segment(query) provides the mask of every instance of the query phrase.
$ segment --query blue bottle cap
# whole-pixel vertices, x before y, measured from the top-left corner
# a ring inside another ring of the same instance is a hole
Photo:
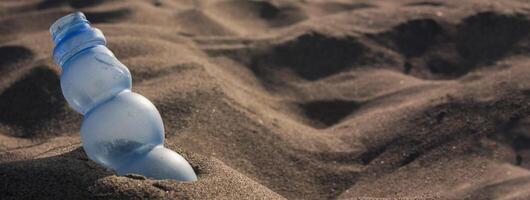
[[[62,17],[52,24],[52,25],[49,30],[52,36],[52,38],[55,44],[59,43],[62,38],[69,32],[73,29],[78,29],[84,27],[90,27],[89,22],[86,18],[84,14],[80,12],[76,12],[72,13]]]
[[[106,41],[105,38],[100,30],[90,26],[90,23],[82,12],[75,12],[58,19],[50,28],[50,32],[55,46],[53,54],[54,61],[61,66],[70,58],[85,49],[98,45],[106,45]]]

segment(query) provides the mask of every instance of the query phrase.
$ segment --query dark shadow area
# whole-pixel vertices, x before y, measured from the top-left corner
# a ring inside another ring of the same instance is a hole
[[[233,17],[236,21],[241,20],[249,20],[246,18],[256,18],[262,20],[272,27],[281,27],[291,25],[304,20],[308,18],[303,10],[297,7],[292,6],[288,5],[282,5],[278,4],[273,1],[227,1],[223,2],[220,2],[215,5],[217,8],[222,10],[225,12],[236,12]]]
[[[380,34],[373,38],[386,44],[394,44],[397,51],[402,54],[406,57],[411,57],[420,56],[427,51],[428,48],[435,45],[438,42],[437,37],[446,35],[442,26],[432,19],[416,19],[418,20],[413,20],[400,24],[392,29],[391,31]]]
[[[304,13],[303,11],[298,8],[294,7],[285,7],[279,8],[263,7],[261,8],[260,9],[260,17],[267,20],[269,24],[273,27],[282,27],[295,24],[302,21],[306,20],[308,18]]]
[[[0,93],[0,122],[4,124],[11,125],[23,130],[21,135],[17,136],[26,137],[34,137],[38,133],[38,129],[52,119],[56,119],[65,113],[66,103],[62,95],[60,87],[59,76],[53,71],[45,66],[40,66],[33,69],[25,76]]]
[[[339,122],[350,114],[361,105],[357,102],[352,101],[336,100],[332,100],[330,101],[316,101],[300,104],[300,107],[303,111],[305,116],[311,120],[316,122],[315,127],[323,128],[331,126]]]
[[[516,165],[529,169],[530,165],[528,158],[529,158],[530,143],[530,118],[528,117],[524,118],[523,116],[519,117],[520,116],[512,118],[508,123],[503,124],[497,129],[496,134],[489,135],[489,137],[506,145],[510,147],[515,151],[516,155],[514,162]]]
[[[482,64],[487,62],[496,60],[510,53],[519,40],[528,35],[530,28],[530,22],[526,19],[524,15],[514,14],[516,15],[504,15],[493,12],[483,12],[465,19],[458,26],[458,31],[456,39],[456,46],[457,50],[462,57],[471,64]]]
[[[427,67],[432,74],[439,75],[447,77],[458,77],[467,73],[472,68],[468,67],[463,67],[467,65],[462,65],[449,60],[438,57],[434,57],[426,61],[426,63]]]
[[[262,54],[254,57],[251,65],[253,71],[259,74],[260,68],[264,68],[272,66],[274,68],[288,68],[302,78],[309,80],[315,80],[326,77],[344,70],[352,66],[364,52],[365,48],[355,38],[349,37],[336,38],[316,33],[309,33],[300,36],[293,40],[273,47]]]
[[[60,7],[66,5],[76,9],[83,8],[100,5],[101,4],[108,1],[109,0],[92,0],[88,1],[84,0],[45,0],[38,3],[37,6],[38,9],[46,9]]]
[[[327,12],[334,14],[332,13],[334,13],[346,11],[357,10],[371,8],[375,8],[376,6],[372,4],[366,3],[349,3],[331,2],[327,2],[319,4],[319,7]]]
[[[95,6],[101,4],[105,2],[107,2],[110,0],[88,0],[90,1],[84,0],[69,0],[69,3],[72,8],[82,8]]]
[[[109,0],[59,0],[45,0],[38,3],[37,6],[38,9],[46,9],[58,7],[65,5],[69,5],[71,7],[76,9],[94,6],[95,6],[99,5]]]
[[[89,21],[92,23],[104,23],[117,22],[125,20],[132,14],[131,10],[127,8],[119,8],[121,9],[116,9],[108,11],[92,12],[86,12],[84,13]]]
[[[436,7],[445,6],[445,4],[441,2],[433,2],[425,1],[422,1],[418,2],[414,2],[405,4],[405,6],[413,6],[411,7],[419,6],[423,6]]]
[[[28,59],[33,57],[33,54],[31,50],[27,48],[20,46],[12,46],[6,45],[8,46],[4,46],[0,47],[0,70],[2,70],[8,66],[15,63]]]
[[[408,21],[395,26],[389,31],[373,35],[368,35],[370,38],[402,55],[405,61],[404,73],[426,79],[456,79],[467,74],[474,69],[492,65],[496,61],[510,55],[525,53],[529,47],[528,42],[519,42],[527,37],[530,32],[530,22],[523,14],[502,14],[488,11],[479,13],[465,18],[457,25],[441,24],[432,19],[417,19]]]
[[[2,182],[0,185],[0,199],[90,199],[89,187],[93,185],[96,180],[113,174],[98,165],[87,159],[81,147],[70,152],[56,156],[25,161],[19,161],[4,163],[0,163],[0,175]]]
[[[278,17],[281,11],[280,9],[270,3],[270,2],[261,1],[259,2],[253,2],[253,5],[256,6],[257,9],[260,17],[267,19],[272,19]]]

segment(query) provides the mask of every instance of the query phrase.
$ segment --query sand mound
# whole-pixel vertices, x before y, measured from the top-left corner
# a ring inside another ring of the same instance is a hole
[[[194,168],[201,180],[193,183],[179,183],[172,181],[162,181],[150,180],[138,175],[128,175],[124,177],[117,177],[111,172],[88,160],[81,147],[75,145],[46,152],[46,157],[33,159],[32,161],[16,161],[0,165],[0,173],[7,177],[4,181],[12,183],[3,188],[3,197],[26,198],[24,199],[37,198],[57,199],[68,198],[97,199],[127,199],[131,198],[166,199],[170,198],[213,199],[220,196],[233,199],[247,198],[251,196],[258,199],[283,199],[279,195],[228,167],[222,162],[213,158],[209,159],[196,155],[186,158],[194,163]],[[55,177],[66,177],[54,182]],[[35,180],[30,182],[23,182],[27,179]],[[225,185],[225,187],[216,187],[219,185]]]
[[[270,1],[224,1],[205,6],[205,12],[213,14],[216,18],[220,18],[224,23],[229,23],[244,33],[254,33],[258,28],[262,31],[273,28],[279,28],[295,24],[304,20],[308,19],[303,10],[296,6],[292,5],[283,5]]]
[[[6,69],[11,65],[13,65],[21,61],[30,59],[33,55],[33,53],[28,49],[24,47],[20,46],[7,46],[9,45],[0,47],[0,56],[1,54],[0,61],[0,70],[2,70]]]
[[[49,0],[45,1],[1,1],[0,6],[0,140],[0,199],[348,199],[371,197],[397,198],[484,199],[529,199],[530,178],[530,69],[528,65],[530,5],[520,1],[363,1],[285,1],[281,0],[261,1],[82,1]],[[78,132],[82,117],[67,106],[59,86],[59,71],[50,56],[52,46],[47,29],[54,20],[73,10],[82,10],[92,22],[105,33],[112,51],[132,72],[135,90],[153,101],[163,118],[166,130],[166,146],[182,153],[190,162],[200,179],[194,183],[181,183],[170,180],[153,180],[138,175],[116,176],[88,159],[81,148]]]

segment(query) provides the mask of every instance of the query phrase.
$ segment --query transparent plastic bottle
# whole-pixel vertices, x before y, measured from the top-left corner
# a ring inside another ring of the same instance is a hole
[[[55,46],[53,54],[54,61],[62,67],[61,80],[61,86],[63,94],[69,105],[84,116],[81,131],[81,140],[85,151],[90,159],[106,167],[114,170],[120,175],[135,173],[157,179],[174,179],[182,181],[195,181],[197,177],[190,165],[184,158],[175,152],[164,147],[164,129],[161,117],[154,105],[147,99],[141,95],[131,91],[132,80],[131,75],[127,67],[120,63],[106,46],[105,38],[100,30],[92,27],[84,15],[80,11],[65,16],[56,21],[49,29]]]

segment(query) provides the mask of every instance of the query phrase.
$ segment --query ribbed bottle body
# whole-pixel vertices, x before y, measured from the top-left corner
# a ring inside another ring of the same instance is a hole
[[[159,113],[155,107],[149,100],[142,96],[128,90],[124,90],[107,101],[97,106],[86,114],[83,121],[81,129],[81,138],[85,152],[93,160],[109,168],[116,170],[146,153],[158,145],[163,145],[164,137],[164,127]]]
[[[61,74],[61,88],[64,96],[70,106],[80,113],[85,114],[96,105],[104,102],[124,90],[130,90],[132,85],[131,75],[128,69],[114,57],[114,55],[104,45],[99,45],[86,49],[80,52],[71,58],[62,66],[63,70]]]
[[[70,106],[84,116],[81,128],[81,140],[85,151],[90,159],[110,169],[116,170],[120,175],[127,173],[137,173],[157,179],[175,179],[183,181],[195,181],[197,178],[195,173],[187,161],[177,153],[163,146],[164,140],[164,128],[162,119],[156,107],[146,98],[141,95],[131,91],[132,81],[131,75],[126,66],[122,64],[106,46],[106,40],[101,31],[91,26],[82,13],[76,12],[63,17],[53,24],[50,30],[55,46],[53,56],[55,61],[61,66],[62,70],[60,82],[63,94]]]

